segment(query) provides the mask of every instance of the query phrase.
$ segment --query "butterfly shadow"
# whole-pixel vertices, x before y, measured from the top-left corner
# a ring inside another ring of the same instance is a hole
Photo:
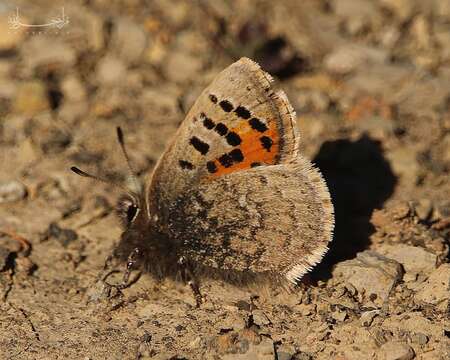
[[[320,169],[325,178],[329,188],[335,209],[335,224],[334,239],[330,245],[330,249],[320,265],[310,274],[313,281],[329,279],[334,265],[341,261],[354,258],[358,252],[367,249],[370,243],[370,236],[375,230],[370,220],[373,211],[382,207],[384,202],[392,195],[398,180],[393,173],[390,165],[384,156],[380,142],[371,138],[367,135],[363,135],[356,141],[341,139],[334,141],[328,141],[323,144],[313,161]]]

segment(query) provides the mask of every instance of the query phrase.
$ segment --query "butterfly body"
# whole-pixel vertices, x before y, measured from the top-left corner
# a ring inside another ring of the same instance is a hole
[[[294,284],[323,257],[333,236],[333,208],[327,187],[319,171],[307,160],[299,154],[300,141],[294,112],[285,94],[272,88],[270,76],[251,60],[242,58],[221,72],[199,97],[180,126],[174,138],[158,162],[143,192],[134,195],[132,212],[121,240],[122,245],[142,248],[151,267],[158,267],[162,273],[170,271],[177,258],[187,259],[207,274],[219,273],[257,279],[272,278]]]

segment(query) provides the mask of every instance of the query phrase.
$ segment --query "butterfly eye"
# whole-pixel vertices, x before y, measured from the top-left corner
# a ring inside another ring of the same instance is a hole
[[[119,200],[117,209],[117,213],[123,224],[128,227],[131,223],[132,224],[139,212],[139,208],[133,201],[133,200],[127,197],[124,197]]]
[[[137,215],[139,211],[139,209],[136,205],[132,204],[133,205],[128,206],[127,212],[126,217],[127,215],[127,220],[129,224],[133,222]]]

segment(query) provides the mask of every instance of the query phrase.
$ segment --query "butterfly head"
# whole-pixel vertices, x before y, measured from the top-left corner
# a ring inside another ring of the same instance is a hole
[[[143,224],[149,216],[144,216],[145,203],[144,188],[142,182],[138,179],[133,170],[125,145],[123,133],[119,126],[117,129],[117,137],[129,170],[129,175],[124,183],[120,183],[109,179],[88,173],[76,167],[71,167],[71,170],[79,176],[86,177],[106,183],[122,190],[124,194],[119,197],[116,209],[116,212],[125,230],[134,227],[138,223]]]

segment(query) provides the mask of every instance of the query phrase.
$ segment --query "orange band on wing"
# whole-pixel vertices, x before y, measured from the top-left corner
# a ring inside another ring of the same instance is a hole
[[[215,159],[214,163],[217,169],[212,175],[214,178],[220,176],[240,170],[247,169],[262,164],[275,164],[277,160],[280,151],[279,140],[280,139],[276,123],[276,121],[270,121],[267,130],[263,132],[258,131],[252,128],[247,121],[243,121],[236,127],[230,130],[237,133],[241,139],[241,144],[233,150],[239,149],[242,154],[243,159],[240,161],[235,161],[231,164],[225,164],[219,160],[221,158]]]

